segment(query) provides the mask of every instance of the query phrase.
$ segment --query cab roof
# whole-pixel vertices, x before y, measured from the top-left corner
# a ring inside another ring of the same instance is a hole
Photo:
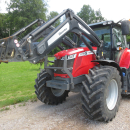
[[[104,21],[96,23],[89,24],[90,27],[94,26],[107,25],[114,24],[116,23],[112,20],[108,20],[110,21]]]

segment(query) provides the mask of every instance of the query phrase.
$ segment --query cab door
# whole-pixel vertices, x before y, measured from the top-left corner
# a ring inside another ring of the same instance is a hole
[[[122,32],[120,27],[116,27],[112,29],[113,35],[113,43],[115,50],[113,52],[113,60],[117,61],[117,59],[119,56],[119,52],[127,47],[126,41],[126,37],[122,35]]]

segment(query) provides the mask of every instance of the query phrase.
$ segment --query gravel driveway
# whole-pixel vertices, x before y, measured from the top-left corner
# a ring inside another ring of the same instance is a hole
[[[69,130],[67,129],[76,130],[125,130],[123,129],[128,130],[130,129],[130,99],[126,98],[121,99],[121,104],[118,112],[115,119],[114,118],[112,122],[107,123],[103,123],[89,120],[85,115],[81,107],[81,104],[80,99],[81,95],[79,94],[75,94],[70,92],[69,96],[67,99],[67,101],[62,104],[55,106],[49,106],[44,104],[39,101],[33,103],[31,102],[27,102],[24,107],[23,103],[9,106],[11,110],[0,112],[0,130],[18,130],[22,129],[26,130],[30,129],[31,130],[59,130]]]

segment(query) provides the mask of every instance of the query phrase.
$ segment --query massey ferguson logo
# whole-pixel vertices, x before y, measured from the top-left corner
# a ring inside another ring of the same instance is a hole
[[[59,36],[60,35],[68,29],[66,28],[61,32],[59,32]]]
[[[94,53],[90,51],[86,51],[78,54],[80,55],[77,57],[85,56],[93,54]],[[97,51],[97,50],[93,50],[95,54]]]

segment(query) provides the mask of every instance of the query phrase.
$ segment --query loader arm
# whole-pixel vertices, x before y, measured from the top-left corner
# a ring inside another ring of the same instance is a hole
[[[43,30],[39,33],[38,32],[30,43],[27,41],[29,36],[31,35],[29,34],[34,32],[42,26],[42,25],[46,23],[43,20],[39,19],[36,20],[25,27],[16,32],[11,36],[6,38],[0,39],[0,63],[2,62],[6,63],[11,62],[15,62],[28,60],[29,62],[28,57],[32,54],[36,47],[37,41],[38,40],[41,38],[43,39],[45,37],[53,30],[56,29],[52,26],[51,26]],[[69,37],[65,36],[62,42],[62,43],[70,48],[74,48],[75,46],[75,44]],[[38,23],[39,26],[25,36],[22,39],[18,37],[29,28],[35,24]],[[62,46],[58,45],[57,47],[61,50],[65,49]],[[43,60],[43,57],[42,58]]]
[[[102,44],[102,42],[95,33],[83,20],[73,13],[73,11],[69,9],[67,9],[57,16],[48,22],[44,25],[33,33],[31,34],[30,35],[30,39],[34,37],[35,37],[35,35],[41,31],[41,28],[44,29],[45,29],[51,25],[58,19],[62,16],[64,15],[66,16],[66,20],[62,23],[46,37],[38,44],[37,45],[37,54],[40,55],[44,56],[46,55],[53,50],[56,46],[62,42],[62,40],[66,34],[70,32],[74,33],[79,36],[90,50],[93,51],[92,47],[91,47],[83,37],[83,35],[87,37],[91,42],[95,44],[96,48],[97,46],[100,50],[100,48]],[[33,63],[38,61],[37,57],[34,57],[31,59]],[[96,54],[100,56],[102,55],[98,54]],[[98,52],[99,54],[99,51]]]
[[[70,47],[71,48],[75,47],[75,43],[69,38],[65,35],[67,35],[67,33],[71,32],[79,36],[81,39],[92,52],[93,52],[96,56],[98,60],[101,56],[101,54],[102,42],[90,27],[80,18],[76,15],[75,15],[73,11],[69,9],[65,10],[60,14],[46,23],[44,23],[28,34],[25,37],[18,41],[17,38],[18,35],[23,32],[29,27],[33,25],[35,23],[40,21],[41,24],[41,20],[37,20],[32,23],[26,27],[20,30],[14,34],[10,37],[5,39],[0,40],[0,62],[23,61],[28,61],[35,64],[36,63],[37,63],[41,60],[48,54],[56,47],[58,46],[60,49],[64,49],[60,46],[60,43],[62,43]],[[56,28],[52,27],[52,24],[61,17],[63,16],[64,14],[66,17],[66,19]],[[98,50],[96,55],[95,53],[92,48],[87,42],[83,36],[83,35],[88,38],[91,42],[95,44],[96,47],[98,47]],[[40,38],[43,37],[43,40],[38,43],[34,44],[39,38]],[[25,46],[25,50],[24,48]]]

